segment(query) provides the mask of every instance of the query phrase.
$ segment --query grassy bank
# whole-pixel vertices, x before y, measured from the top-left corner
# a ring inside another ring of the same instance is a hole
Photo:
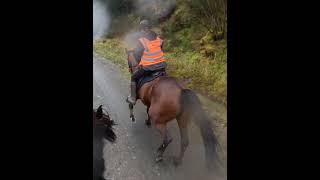
[[[112,39],[106,39],[94,41],[93,46],[94,51],[100,56],[107,60],[111,61],[119,66],[123,71],[125,73],[129,76],[127,61],[124,47],[123,47],[119,38],[114,38]]]
[[[190,52],[171,52],[167,53],[168,64],[168,72],[172,75],[179,78],[184,80],[189,88],[193,89],[206,96],[213,100],[221,102],[227,105],[227,96],[226,92],[227,78],[227,72],[225,59],[226,59],[226,51],[221,51],[217,53],[215,60],[208,59],[200,53],[194,52],[188,51]]]

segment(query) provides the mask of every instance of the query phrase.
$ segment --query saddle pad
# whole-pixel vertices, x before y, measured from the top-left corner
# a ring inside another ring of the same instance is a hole
[[[164,71],[157,71],[159,72],[155,72],[151,74],[145,76],[139,79],[137,83],[137,93],[139,90],[144,84],[154,80],[159,77],[167,75],[166,74],[166,72]]]

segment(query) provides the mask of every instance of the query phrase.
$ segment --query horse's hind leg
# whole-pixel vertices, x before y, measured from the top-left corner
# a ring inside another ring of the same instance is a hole
[[[133,121],[131,122],[135,122],[135,118],[133,114],[133,104],[129,103],[130,117],[130,119]]]
[[[168,145],[172,142],[172,137],[170,135],[169,131],[167,129],[166,124],[156,124],[156,127],[159,131],[163,139],[163,143],[160,146],[157,151],[156,162],[158,162],[162,160],[163,158],[163,154]]]
[[[188,129],[186,118],[186,116],[184,119],[182,115],[182,118],[177,118],[177,120],[180,131],[181,142],[180,143],[181,145],[180,149],[180,153],[178,157],[176,158],[175,159],[174,164],[177,166],[181,164],[184,156],[185,151],[187,148],[189,144]]]
[[[148,117],[146,121],[145,119],[145,122],[146,126],[150,128],[151,126],[151,122],[149,114],[149,108],[148,106],[147,111]]]

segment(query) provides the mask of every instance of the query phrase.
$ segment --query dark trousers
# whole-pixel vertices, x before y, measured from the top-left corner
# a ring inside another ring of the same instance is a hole
[[[140,69],[133,73],[131,77],[131,81],[134,82],[136,82],[142,77],[152,73],[154,71],[147,71],[142,68],[140,68]]]
[[[133,75],[131,77],[131,81],[133,82],[137,82],[141,77],[149,75],[155,72],[161,71],[165,71],[165,68],[163,68],[156,70],[150,71],[152,70],[146,70],[142,68],[140,68],[140,69],[133,73]]]

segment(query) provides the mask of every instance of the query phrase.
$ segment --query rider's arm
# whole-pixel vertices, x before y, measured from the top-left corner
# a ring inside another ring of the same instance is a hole
[[[135,50],[135,54],[134,52],[137,63],[140,63],[142,55],[143,55],[144,49],[143,45],[139,42],[138,42],[136,47]]]
[[[161,46],[162,52],[163,50],[163,44],[164,44],[162,40]]]

